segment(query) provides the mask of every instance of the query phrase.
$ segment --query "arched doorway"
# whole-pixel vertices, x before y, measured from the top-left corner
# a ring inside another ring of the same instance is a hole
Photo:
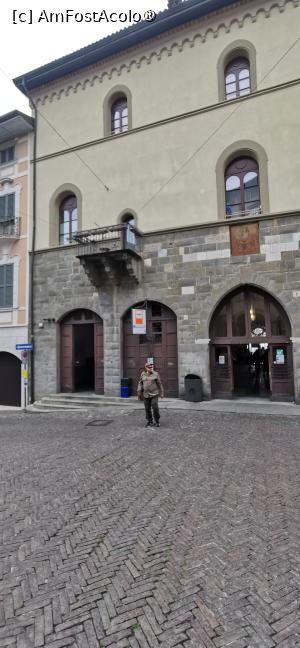
[[[178,397],[178,376],[177,343],[177,321],[175,313],[161,303],[152,301],[148,301],[146,306],[142,303],[134,305],[135,308],[146,308],[147,328],[147,335],[132,334],[132,319],[131,308],[126,312],[123,318],[123,373],[124,377],[131,378],[135,389],[141,372],[148,357],[153,357],[155,369],[159,372],[165,391],[165,395],[169,397]]]
[[[61,374],[60,387],[62,392],[87,391],[93,391],[98,394],[104,394],[104,372],[103,349],[103,323],[99,316],[89,310],[80,309],[72,311],[62,320],[61,325],[60,374]]]
[[[250,286],[246,286],[232,292],[222,300],[214,312],[210,326],[210,344],[212,395],[217,398],[228,398],[242,396],[268,397],[272,400],[293,400],[293,377],[291,331],[290,322],[283,308],[276,300],[263,290]]]
[[[0,352],[0,405],[15,406],[21,406],[21,360],[9,352]]]

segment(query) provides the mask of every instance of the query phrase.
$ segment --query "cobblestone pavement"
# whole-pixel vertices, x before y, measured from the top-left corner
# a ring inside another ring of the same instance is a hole
[[[56,415],[4,414],[0,415],[0,647],[21,648],[42,647],[109,648],[223,648],[263,648],[300,646],[300,472],[300,422],[293,417],[271,418],[261,416],[195,412],[164,412],[161,429],[144,430],[143,412],[118,413],[105,408],[97,417],[99,425],[89,425],[82,414]]]

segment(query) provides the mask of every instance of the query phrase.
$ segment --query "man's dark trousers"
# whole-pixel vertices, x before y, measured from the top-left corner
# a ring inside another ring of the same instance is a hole
[[[153,396],[148,398],[144,398],[144,402],[146,415],[146,418],[148,422],[152,422],[153,418],[152,417],[152,410],[153,412],[154,421],[158,424],[160,417],[158,405],[158,396]]]

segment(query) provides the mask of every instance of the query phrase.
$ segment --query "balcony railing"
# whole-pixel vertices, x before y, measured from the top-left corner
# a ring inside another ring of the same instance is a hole
[[[228,213],[227,209],[226,211],[226,218],[237,218],[245,216],[254,216],[262,214],[262,208],[260,205],[258,206],[248,210],[242,211],[237,211],[232,213]]]
[[[3,221],[0,221],[0,237],[3,238],[19,238],[20,234],[20,220],[19,218],[15,218],[15,219]]]
[[[92,255],[123,250],[130,250],[137,253],[138,241],[140,235],[134,227],[131,224],[123,223],[122,224],[87,230],[81,231],[73,235],[73,240],[79,244],[79,255]]]
[[[113,283],[118,284],[124,276],[139,283],[141,279],[142,268],[141,245],[141,234],[129,223],[121,223],[123,224],[109,226],[90,230],[80,231],[73,235],[73,240],[78,243],[78,248],[77,257],[79,260],[90,280],[96,288],[100,287],[105,279]]]

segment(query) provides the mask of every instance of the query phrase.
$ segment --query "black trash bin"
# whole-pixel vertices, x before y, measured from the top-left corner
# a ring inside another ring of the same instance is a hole
[[[194,374],[189,374],[185,376],[185,400],[191,402],[198,402],[202,401],[202,381],[200,377]]]
[[[132,394],[132,379],[130,378],[121,378],[121,397],[125,398],[129,398]]]

